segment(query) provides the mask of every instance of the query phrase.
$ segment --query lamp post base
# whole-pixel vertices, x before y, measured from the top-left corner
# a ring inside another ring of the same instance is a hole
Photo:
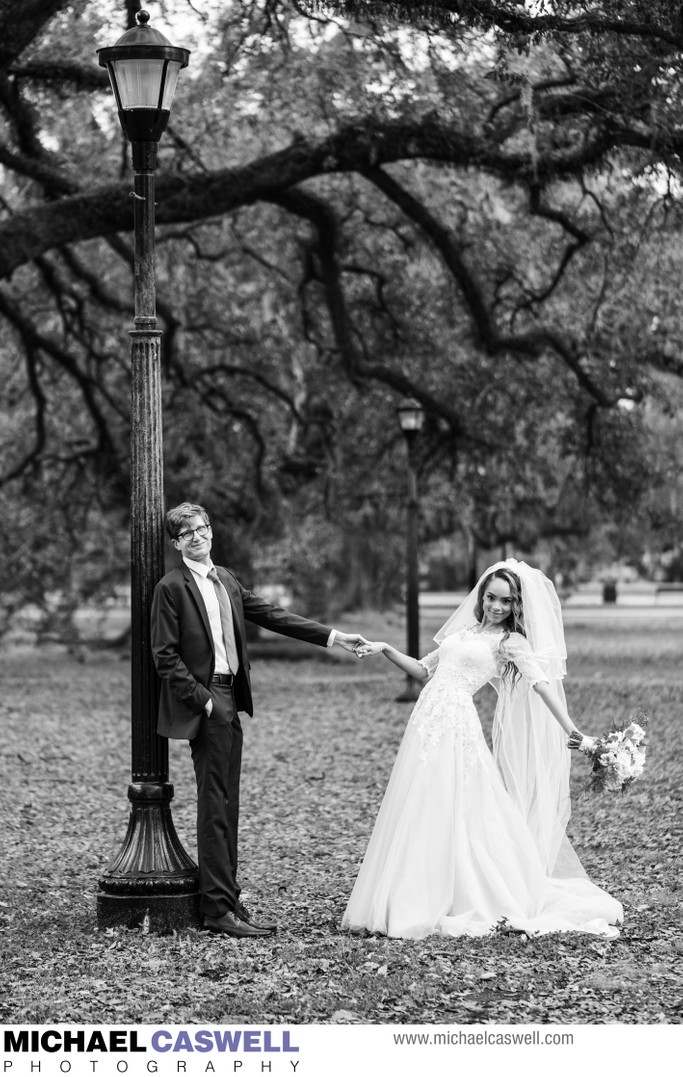
[[[407,675],[403,691],[396,697],[396,702],[400,702],[413,703],[417,701],[421,691],[422,683]]]
[[[118,896],[100,893],[97,898],[97,912],[98,926],[102,929],[109,927],[122,927],[140,930],[144,933],[169,934],[174,931],[200,927],[199,892],[191,894],[152,895],[148,897],[136,896]]]
[[[96,900],[99,927],[140,927],[143,931],[164,932],[199,926],[199,900],[198,869],[183,847],[175,830],[170,809],[173,787],[169,782],[155,783],[132,783],[127,794],[132,803],[127,833],[122,846],[112,865],[99,881],[100,893]]]

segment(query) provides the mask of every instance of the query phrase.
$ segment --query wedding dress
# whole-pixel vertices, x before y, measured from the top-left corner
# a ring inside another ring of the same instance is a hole
[[[589,881],[562,831],[547,855],[529,806],[535,796],[520,797],[508,775],[509,789],[484,737],[472,695],[488,682],[500,678],[506,662],[513,661],[522,677],[512,692],[537,696],[531,685],[548,678],[524,635],[484,631],[475,624],[448,633],[438,648],[421,661],[429,676],[411,715],[356,883],[343,917],[342,927],[406,938],[421,938],[431,934],[482,936],[501,926],[531,933],[578,931],[615,938],[624,913],[618,901]],[[542,722],[556,726],[562,745],[567,738],[546,708]],[[565,822],[569,815],[567,778]]]

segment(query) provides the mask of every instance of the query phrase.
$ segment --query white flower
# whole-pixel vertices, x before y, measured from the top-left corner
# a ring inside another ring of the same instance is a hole
[[[624,732],[624,736],[632,741],[636,746],[642,743],[646,736],[645,730],[636,723],[632,721]]]

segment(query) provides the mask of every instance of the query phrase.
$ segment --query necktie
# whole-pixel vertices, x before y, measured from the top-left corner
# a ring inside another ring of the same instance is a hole
[[[239,659],[237,651],[232,610],[229,597],[214,567],[207,574],[214,586],[219,606],[221,625],[228,663],[231,671],[234,675],[239,667]]]

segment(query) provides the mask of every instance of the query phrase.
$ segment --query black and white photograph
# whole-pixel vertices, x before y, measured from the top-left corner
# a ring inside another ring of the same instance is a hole
[[[682,1050],[683,491],[683,12],[676,3],[642,0],[0,0],[0,527],[5,569],[0,595],[0,1015],[3,1077],[271,1075],[297,1077],[575,1072],[606,1065],[633,1074]]]

